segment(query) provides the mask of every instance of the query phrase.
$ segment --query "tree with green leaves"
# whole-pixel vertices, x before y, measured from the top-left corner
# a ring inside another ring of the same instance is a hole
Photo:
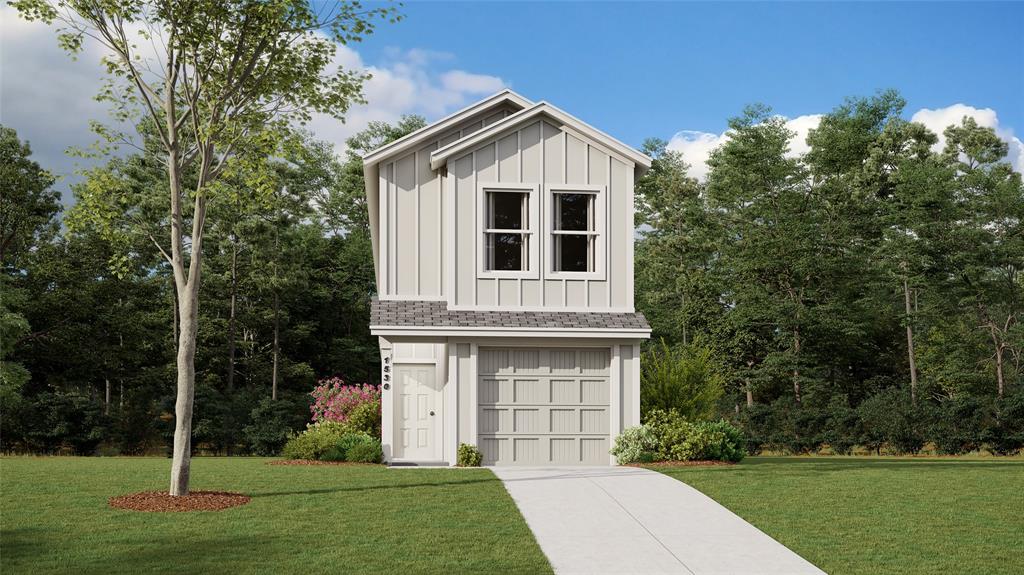
[[[340,2],[322,5],[302,0],[220,2],[211,0],[184,3],[162,0],[109,3],[91,0],[18,0],[11,3],[25,18],[58,25],[59,44],[72,54],[79,53],[87,40],[98,41],[110,54],[104,58],[109,80],[99,96],[113,105],[114,119],[124,121],[146,117],[153,122],[167,173],[168,202],[166,224],[170,242],[169,248],[152,238],[173,272],[178,313],[177,392],[170,495],[187,495],[189,490],[192,415],[195,389],[195,353],[204,236],[209,198],[219,193],[221,179],[292,145],[295,126],[309,120],[313,113],[326,113],[340,119],[352,103],[361,101],[362,72],[331,68],[337,44],[357,41],[372,31],[376,20],[397,17],[392,7],[365,9],[357,2]],[[109,222],[116,197],[97,189],[81,198],[81,211],[115,241],[121,227]],[[112,143],[129,140],[127,135],[107,126],[98,131]],[[268,182],[256,178],[246,184],[269,191]],[[187,174],[194,174],[194,185],[187,189]]]
[[[961,207],[961,218],[958,223],[958,250],[954,265],[962,306],[975,311],[978,327],[990,341],[991,356],[998,398],[1004,396],[1008,378],[1008,359],[1012,357],[1013,376],[1019,376],[1021,354],[1024,349],[1024,329],[1020,328],[1024,291],[1024,281],[1021,277],[1024,261],[1024,187],[1021,176],[1004,159],[1009,148],[990,128],[979,126],[973,118],[965,117],[959,125],[948,127],[945,132],[946,144],[943,154],[945,162],[955,171],[957,200]]]

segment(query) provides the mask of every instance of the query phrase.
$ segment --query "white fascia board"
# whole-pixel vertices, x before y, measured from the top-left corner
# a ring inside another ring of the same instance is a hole
[[[371,245],[375,277],[375,284],[380,291],[380,276],[379,232],[379,163],[364,163],[363,170],[371,239]]]
[[[512,130],[543,115],[571,128],[586,137],[610,149],[631,161],[638,167],[645,171],[651,166],[651,158],[605,133],[591,126],[545,101],[543,101],[507,117],[485,128],[435,151],[430,156],[431,168],[436,170],[445,164],[449,158],[470,150],[503,132]]]
[[[379,336],[444,336],[449,337],[472,336],[540,338],[605,338],[650,339],[651,329],[604,329],[582,328],[528,328],[452,326],[442,327],[407,326],[378,326],[370,325],[371,334]]]
[[[435,136],[439,136],[441,132],[486,109],[508,102],[515,104],[523,108],[531,106],[532,102],[509,89],[505,89],[495,94],[477,102],[375,150],[369,152],[363,156],[364,163],[378,162],[386,157],[399,154],[418,145],[418,144]]]

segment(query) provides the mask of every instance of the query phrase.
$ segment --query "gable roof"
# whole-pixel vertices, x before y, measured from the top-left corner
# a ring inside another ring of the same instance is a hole
[[[475,103],[394,141],[367,153],[363,157],[364,164],[378,162],[387,157],[401,154],[406,151],[414,149],[424,142],[436,139],[449,129],[474,115],[491,108],[506,104],[511,104],[515,107],[522,109],[531,106],[532,102],[509,89],[505,89],[489,97]]]
[[[421,144],[439,136],[449,129],[476,114],[508,103],[522,109],[531,105],[530,101],[508,88],[497,93],[364,155],[363,160],[363,170],[371,236],[371,242],[376,279],[379,285],[380,277],[378,217],[379,219],[379,165],[382,160],[415,149]]]
[[[570,128],[633,162],[642,172],[651,167],[651,158],[590,125],[545,101],[541,101],[469,135],[431,153],[430,158],[431,169],[437,170],[444,165],[448,159],[469,151],[501,133],[513,130],[525,123],[533,121],[541,117],[546,117],[561,125]]]

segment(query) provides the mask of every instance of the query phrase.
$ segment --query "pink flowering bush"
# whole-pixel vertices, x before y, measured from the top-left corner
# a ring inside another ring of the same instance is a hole
[[[340,378],[335,377],[319,380],[319,385],[310,393],[314,400],[311,406],[312,418],[315,424],[328,421],[346,424],[372,435],[380,436],[380,424],[381,394],[379,388],[368,384],[356,385],[348,385]]]

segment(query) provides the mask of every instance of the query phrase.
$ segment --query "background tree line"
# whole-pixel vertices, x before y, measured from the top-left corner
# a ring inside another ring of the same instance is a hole
[[[731,121],[728,139],[711,155],[707,180],[690,178],[683,158],[657,139],[644,144],[654,166],[637,184],[637,305],[653,323],[655,340],[649,358],[683,365],[651,361],[644,378],[671,377],[692,393],[701,393],[706,379],[723,388],[716,410],[742,424],[754,445],[793,451],[892,446],[911,452],[941,436],[943,451],[961,451],[987,443],[1012,452],[1023,440],[1021,269],[1024,264],[1024,188],[1006,160],[1007,144],[969,118],[945,131],[945,148],[935,151],[938,135],[901,118],[904,102],[894,91],[849,100],[824,117],[808,137],[810,151],[799,157],[788,152],[793,134],[763,105],[749,108]],[[173,433],[176,322],[171,273],[149,234],[167,223],[160,206],[167,184],[152,126],[141,124],[145,144],[135,153],[90,170],[72,190],[77,202],[64,214],[51,176],[31,159],[27,144],[5,127],[0,134],[3,295],[0,304],[2,450],[144,453],[164,451]],[[306,134],[230,175],[207,207],[210,214],[196,361],[194,450],[219,453],[269,453],[309,420],[309,392],[318,378],[338,376],[352,383],[377,381],[376,341],[368,333],[368,307],[375,290],[360,155],[425,125],[418,116],[390,125],[377,122],[349,140],[345,159]],[[94,219],[104,210],[117,210],[107,221],[125,222],[115,237]],[[670,385],[645,399],[669,408],[674,391]]]
[[[711,154],[706,182],[688,177],[685,160],[659,140],[646,141],[645,151],[656,159],[651,170],[638,184],[637,304],[651,321],[655,336],[674,346],[709,351],[726,386],[720,409],[743,422],[754,444],[789,451],[813,451],[828,443],[842,452],[857,444],[875,448],[905,440],[896,451],[916,451],[932,440],[945,452],[961,452],[991,443],[999,451],[1014,451],[1024,440],[1024,394],[1020,392],[1024,330],[1021,324],[1024,196],[1020,177],[1006,161],[1007,144],[969,117],[944,131],[945,147],[935,152],[938,135],[901,117],[905,101],[893,90],[867,98],[851,98],[828,114],[807,137],[808,153],[799,156],[789,152],[793,133],[766,107],[754,105],[729,122],[728,139]]]
[[[170,446],[174,414],[176,317],[169,266],[149,237],[168,217],[159,204],[166,199],[166,170],[159,160],[152,127],[142,125],[146,143],[139,152],[90,170],[72,190],[76,202],[64,213],[51,175],[31,159],[30,149],[10,128],[1,128],[3,296],[0,303],[2,446],[4,451],[93,453],[99,446],[103,452],[132,454],[161,452]],[[349,140],[346,159],[338,160],[332,146],[307,136],[227,180],[207,207],[211,215],[205,242],[204,301],[200,306],[193,450],[211,453],[276,452],[289,431],[302,428],[309,420],[309,394],[318,378],[337,376],[353,383],[378,381],[379,364],[376,341],[369,333],[369,302],[375,287],[360,155],[424,125],[421,117],[408,117],[393,125],[375,123]],[[116,242],[93,222],[97,204],[87,205],[91,196],[102,195],[124,227]]]

